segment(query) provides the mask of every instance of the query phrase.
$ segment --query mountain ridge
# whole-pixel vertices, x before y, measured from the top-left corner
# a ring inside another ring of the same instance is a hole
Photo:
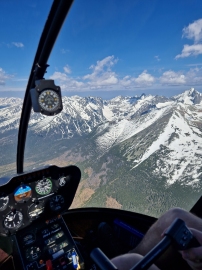
[[[63,97],[63,110],[59,115],[48,117],[38,114],[31,114],[25,154],[25,160],[31,168],[56,161],[68,164],[75,164],[81,168],[82,174],[82,183],[78,193],[80,200],[80,206],[96,206],[99,200],[103,207],[109,198],[114,199],[120,207],[134,211],[146,209],[144,213],[150,212],[156,215],[170,207],[181,206],[186,208],[199,194],[202,184],[202,94],[192,88],[170,98],[143,94],[139,96],[129,97],[118,96],[110,100],[103,100],[102,98],[90,97],[83,98],[78,96],[68,97]],[[0,160],[2,165],[14,164],[16,151],[17,133],[22,103],[21,99],[5,99],[0,99],[0,143],[1,153]],[[142,206],[137,209],[136,205],[127,194],[136,194],[136,203],[141,202]],[[189,197],[189,193],[192,196],[185,201],[184,196]],[[165,199],[169,190],[169,199]],[[157,204],[160,210],[156,210]],[[177,190],[182,193],[177,194]],[[87,192],[89,196],[84,196]]]

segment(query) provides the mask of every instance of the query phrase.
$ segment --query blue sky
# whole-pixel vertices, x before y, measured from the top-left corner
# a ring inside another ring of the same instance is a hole
[[[138,95],[142,93],[171,96],[182,92],[192,87],[202,92],[202,0],[196,0],[104,0],[100,1],[88,0],[75,0],[63,26],[48,63],[50,64],[46,78],[52,78],[61,86],[63,95],[100,96],[104,98],[110,98],[117,95]],[[51,0],[35,1],[20,0],[22,1],[9,0],[1,1],[0,8],[0,96],[16,96],[23,97],[33,60],[41,33],[52,2]]]

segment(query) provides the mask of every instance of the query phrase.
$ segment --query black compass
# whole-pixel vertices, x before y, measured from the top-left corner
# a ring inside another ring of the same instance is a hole
[[[39,104],[43,110],[46,110],[51,112],[57,110],[57,109],[60,105],[60,99],[59,95],[55,91],[48,89],[46,90],[44,90],[39,96],[38,100]]]
[[[57,114],[61,112],[63,108],[62,104],[61,91],[60,87],[55,85],[53,80],[48,80],[42,79],[44,80],[36,81],[36,87],[30,90],[31,95],[32,105],[35,112],[39,112],[46,115],[53,115]]]

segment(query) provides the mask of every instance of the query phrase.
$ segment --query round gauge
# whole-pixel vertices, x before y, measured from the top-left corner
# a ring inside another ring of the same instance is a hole
[[[19,203],[23,203],[25,201],[29,200],[32,195],[32,191],[30,187],[26,185],[22,185],[18,187],[17,187],[15,191],[14,190],[14,195],[15,201]]]
[[[41,252],[40,248],[35,246],[31,246],[30,248],[26,249],[25,254],[26,258],[28,261],[32,261],[36,260],[40,257],[41,253]]]
[[[11,212],[7,214],[4,220],[4,226],[9,229],[16,229],[20,227],[23,221],[23,216],[21,212],[17,211],[11,211]]]
[[[59,179],[59,184],[60,186],[64,186],[66,183],[66,177],[62,177],[60,178]]]
[[[27,234],[23,237],[23,241],[24,245],[28,245],[34,242],[35,242],[35,238],[34,234],[30,233],[28,234]]]
[[[64,202],[65,204],[63,196],[59,195],[56,195],[50,199],[50,209],[53,211],[57,211],[61,210],[64,206]]]
[[[38,181],[35,188],[36,192],[40,195],[46,195],[50,193],[52,189],[52,182],[49,178],[45,178],[43,179]]]
[[[41,108],[47,111],[51,111],[50,112],[54,111],[59,107],[60,103],[60,98],[58,94],[54,91],[49,89],[45,89],[39,96],[38,101]]]
[[[8,196],[7,197],[5,193],[1,192],[0,195],[0,211],[1,211],[5,210],[8,205],[9,201],[9,197]]]
[[[29,207],[28,211],[28,215],[31,217],[29,218],[37,218],[42,212],[43,214],[44,208],[44,203],[42,202],[36,202],[38,203],[34,203]]]

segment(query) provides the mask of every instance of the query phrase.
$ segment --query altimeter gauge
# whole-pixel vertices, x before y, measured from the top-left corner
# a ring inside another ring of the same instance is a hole
[[[43,179],[38,181],[35,188],[36,192],[40,195],[47,195],[51,192],[52,188],[52,183],[51,179],[47,178],[45,178]]]
[[[2,211],[6,209],[8,205],[9,201],[9,197],[3,192],[1,192],[0,195],[0,211]]]
[[[49,204],[50,202],[50,209],[55,212],[55,211],[59,211],[60,210],[64,207],[64,203],[65,203],[64,199],[62,195],[55,195],[55,196],[51,198]]]
[[[7,214],[4,220],[4,226],[8,229],[15,229],[19,228],[22,224],[23,220],[23,216],[21,212],[19,211],[14,210]]]

